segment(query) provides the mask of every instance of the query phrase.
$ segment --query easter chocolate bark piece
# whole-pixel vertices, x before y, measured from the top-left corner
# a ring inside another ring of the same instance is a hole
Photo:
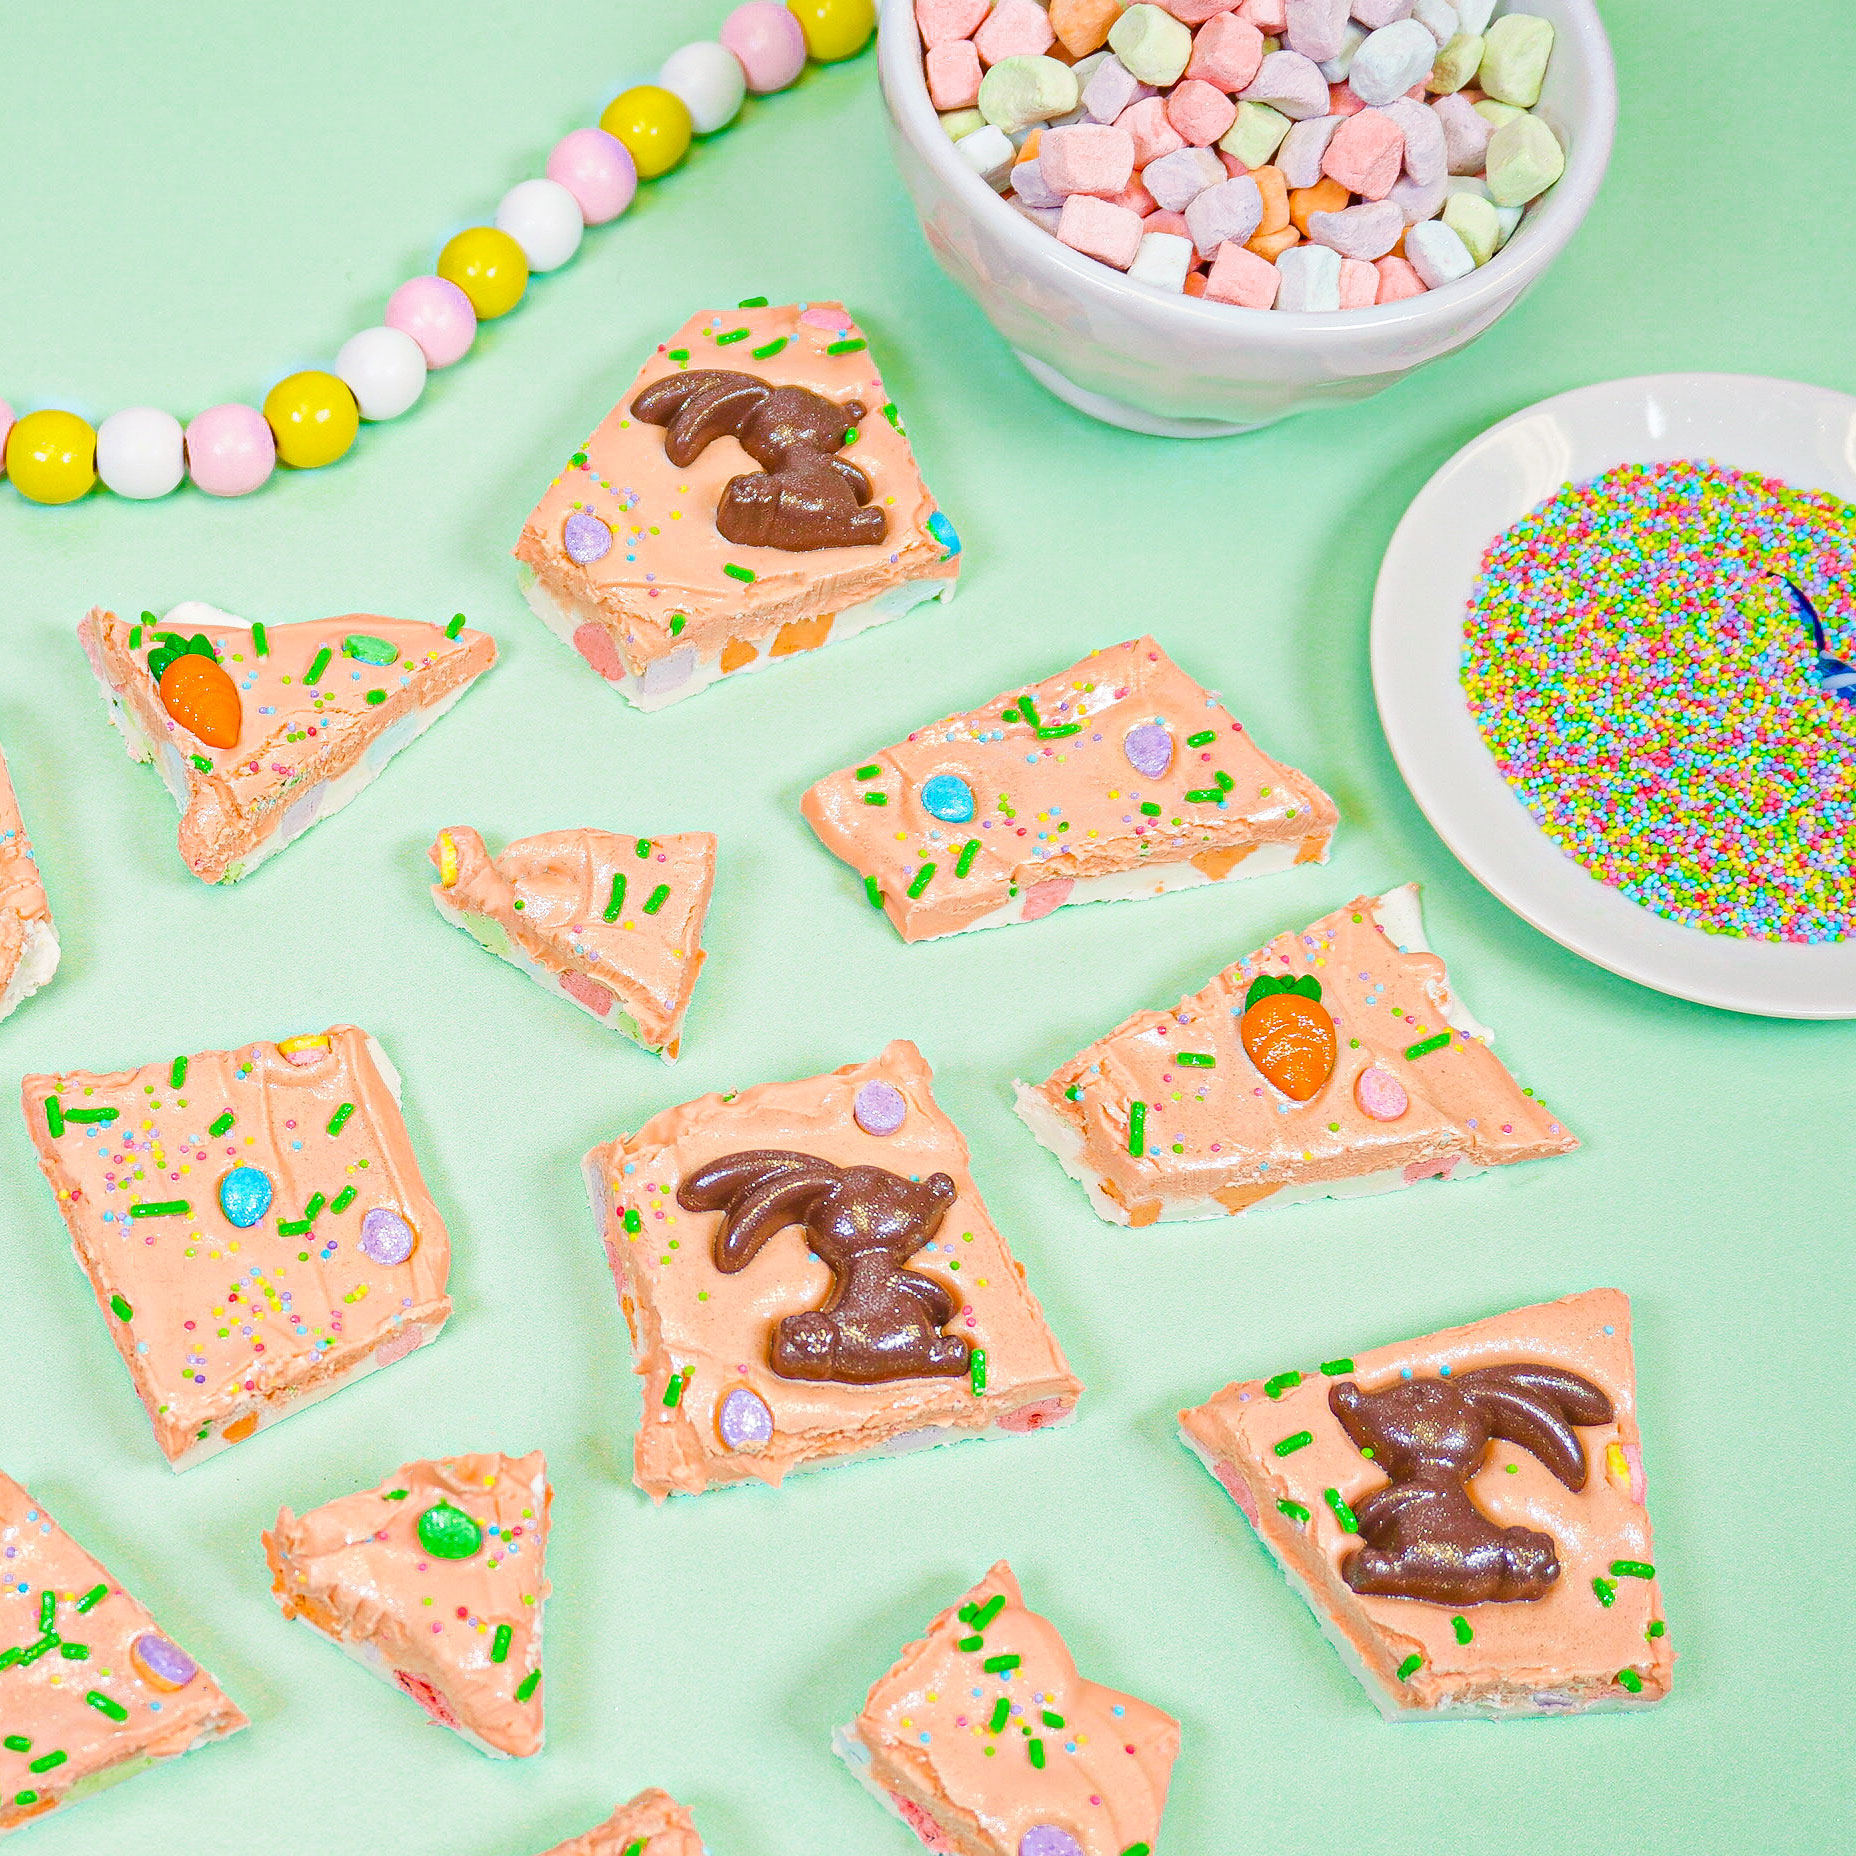
[[[373,1038],[349,1025],[326,1031],[168,1059],[120,1072],[29,1075],[21,1086],[27,1127],[107,1326],[171,1466],[182,1470],[431,1341],[450,1315],[448,1235],[421,1177],[399,1108],[399,1077]]]
[[[820,781],[804,795],[802,810],[824,845],[861,875],[866,893],[908,942],[1040,918],[1069,903],[1136,898],[1323,861],[1338,815],[1332,799],[1304,775],[1267,755],[1217,698],[1174,665],[1152,638],[1144,637],[1100,651],[1053,676],[914,731],[908,738]]]
[[[834,1737],[834,1749],[875,1798],[903,1820],[929,1850],[960,1856],[1149,1856],[1157,1847],[1171,1771],[1179,1749],[1180,1725],[1157,1708],[1082,1677],[1056,1627],[1026,1608],[1011,1568],[1002,1561],[958,1604],[942,1612],[870,1693],[859,1716]]]
[[[515,549],[530,604],[544,621],[635,706],[656,710],[732,673],[757,668],[900,616],[924,601],[952,597],[960,543],[923,484],[896,408],[886,393],[862,333],[840,303],[820,302],[700,313],[652,354],[621,401],[563,469],[529,517]]]
[[[420,1705],[430,1717],[492,1757],[527,1757],[542,1751],[544,1733],[541,1654],[543,1609],[551,1590],[544,1570],[551,1493],[542,1452],[514,1458],[495,1452],[408,1463],[376,1489],[339,1498],[298,1517],[286,1507],[262,1539],[276,1598],[286,1618],[299,1619]]]
[[[53,978],[61,952],[47,899],[4,758],[0,756],[0,1020]]]
[[[1229,1386],[1181,1417],[1182,1437],[1229,1493],[1388,1719],[1545,1714],[1647,1706],[1668,1693],[1672,1669],[1644,1494],[1627,1298],[1601,1288],[1401,1344]]]
[[[161,1632],[154,1619],[15,1482],[0,1474],[0,1538],[6,1571],[0,1599],[0,1835],[145,1769],[229,1736],[249,1724],[240,1710],[188,1653]]]
[[[445,626],[356,614],[308,623],[249,625],[200,602],[184,602],[159,619],[131,625],[98,607],[77,627],[80,641],[133,759],[154,763],[182,810],[178,848],[190,870],[207,882],[234,882],[360,793],[394,756],[450,708],[497,657],[494,641],[457,619]]]
[[[777,1485],[788,1473],[844,1458],[892,1454],[984,1434],[1022,1433],[1068,1420],[1082,1391],[973,1181],[965,1141],[933,1099],[931,1070],[913,1043],[895,1041],[874,1060],[801,1081],[773,1083],[684,1103],[586,1156],[586,1179],[631,1336],[645,1406],[635,1454],[635,1481],[656,1499],[750,1479]]]
[[[682,1023],[704,958],[700,937],[713,883],[716,839],[709,833],[687,833],[652,839],[589,829],[548,832],[511,843],[492,858],[478,833],[466,826],[441,831],[429,854],[440,878],[431,893],[440,913],[491,952],[606,1025],[673,1061],[679,1052]]]
[[[1130,1225],[1241,1214],[1255,1207],[1392,1190],[1428,1179],[1465,1179],[1491,1167],[1568,1153],[1579,1144],[1531,1091],[1520,1088],[1491,1050],[1494,1035],[1466,1012],[1425,938],[1416,884],[1359,898],[1298,933],[1285,933],[1167,1011],[1137,1013],[1036,1085],[1018,1084],[1018,1113],[1109,1222]]]
[[[649,1789],[618,1808],[607,1822],[548,1851],[546,1856],[706,1856],[705,1847],[688,1812],[663,1790]]]

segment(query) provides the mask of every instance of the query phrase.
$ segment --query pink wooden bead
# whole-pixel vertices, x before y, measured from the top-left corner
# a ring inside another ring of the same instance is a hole
[[[1229,95],[1204,80],[1189,78],[1175,86],[1166,101],[1166,119],[1188,144],[1204,147],[1216,142],[1229,130],[1236,118],[1237,106]]]
[[[930,49],[954,41],[970,38],[987,14],[990,0],[915,0],[915,16],[924,46]]]
[[[1366,108],[1344,119],[1333,135],[1322,158],[1322,172],[1370,202],[1385,199],[1403,169],[1404,136],[1396,121],[1377,109]]]
[[[1344,310],[1355,309],[1373,306],[1377,300],[1379,276],[1372,263],[1355,259],[1343,259],[1340,267],[1339,290],[1339,309]]]
[[[1379,280],[1375,301],[1379,304],[1391,303],[1425,293],[1426,287],[1413,266],[1403,258],[1387,256],[1377,260],[1373,267]]]
[[[1073,249],[1125,271],[1137,255],[1144,228],[1141,215],[1110,202],[1079,193],[1066,199],[1056,236]]]
[[[198,489],[222,498],[244,495],[261,487],[272,474],[275,462],[275,442],[268,424],[257,408],[241,403],[226,403],[208,409],[195,416],[185,429],[185,449],[189,473]]]
[[[6,402],[0,399],[0,475],[4,475],[4,464],[6,440],[15,417],[12,407]]]
[[[1060,195],[1086,193],[1106,196],[1118,194],[1129,185],[1134,169],[1134,143],[1127,131],[1108,125],[1078,124],[1044,129],[1039,139],[1038,158],[1043,181]]]
[[[982,75],[980,55],[971,40],[959,39],[931,47],[925,54],[925,68],[931,100],[935,109],[942,112],[970,108],[977,102]]]
[[[990,67],[1008,57],[1044,54],[1054,41],[1055,35],[1047,12],[1033,0],[999,0],[990,14],[974,35],[974,42],[984,63]]]
[[[457,285],[435,275],[425,275],[405,281],[390,297],[383,320],[386,324],[412,336],[424,354],[429,368],[437,369],[453,364],[469,351],[476,333],[476,317],[470,301]]]
[[[1241,245],[1227,242],[1219,247],[1206,280],[1204,295],[1208,299],[1255,309],[1267,310],[1273,308],[1280,282],[1280,274],[1274,265]]]
[[[1246,88],[1255,77],[1264,57],[1264,35],[1251,23],[1230,13],[1209,21],[1195,36],[1192,54],[1185,75],[1188,80],[1203,80],[1228,93]]]
[[[632,155],[617,138],[596,126],[571,131],[555,146],[546,163],[546,177],[566,187],[574,197],[588,226],[607,223],[625,211],[636,193],[637,175]]]
[[[1166,98],[1153,96],[1132,105],[1117,118],[1114,126],[1133,136],[1135,168],[1144,168],[1148,163],[1185,146],[1185,140],[1172,126],[1166,115]]]
[[[735,9],[724,22],[717,38],[741,63],[749,89],[759,95],[782,90],[796,80],[806,63],[805,35],[796,16],[777,0],[750,0]]]

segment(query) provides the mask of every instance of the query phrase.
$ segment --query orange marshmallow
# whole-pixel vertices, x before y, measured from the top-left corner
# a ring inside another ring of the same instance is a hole
[[[1258,229],[1260,236],[1279,232],[1290,225],[1289,193],[1286,178],[1280,169],[1271,164],[1252,170],[1251,176],[1258,185],[1263,201],[1263,216]]]
[[[1124,0],[1050,0],[1049,19],[1057,39],[1074,59],[1080,59],[1106,45],[1109,30],[1124,9]]]
[[[1259,232],[1248,242],[1244,248],[1273,264],[1282,252],[1300,243],[1300,235],[1293,226],[1286,226],[1278,230],[1267,233]]]
[[[1347,189],[1331,177],[1324,176],[1315,186],[1290,191],[1288,197],[1290,217],[1299,233],[1307,237],[1309,216],[1317,212],[1339,212],[1349,205],[1351,197]]]

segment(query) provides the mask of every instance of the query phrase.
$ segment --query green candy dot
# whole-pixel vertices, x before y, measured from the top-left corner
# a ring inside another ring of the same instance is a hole
[[[483,1530],[475,1520],[458,1508],[442,1501],[419,1516],[417,1530],[421,1544],[433,1557],[446,1560],[468,1559],[480,1551],[483,1541]]]

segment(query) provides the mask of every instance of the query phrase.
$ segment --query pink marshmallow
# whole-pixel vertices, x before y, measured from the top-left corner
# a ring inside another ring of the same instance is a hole
[[[1413,266],[1405,259],[1387,256],[1377,260],[1373,267],[1379,281],[1375,301],[1379,304],[1391,303],[1425,293],[1426,287]]]
[[[1240,0],[1239,15],[1265,35],[1280,35],[1286,28],[1286,14],[1287,0]]]
[[[1112,195],[1102,196],[1114,204],[1132,211],[1145,218],[1156,210],[1158,204],[1137,175],[1122,189]]]
[[[1375,303],[1380,279],[1373,263],[1345,257],[1340,265],[1339,292],[1339,309],[1344,310],[1372,307]]]
[[[1229,177],[1236,178],[1249,174],[1250,168],[1236,156],[1221,148],[1217,150],[1219,158]]]
[[[1253,178],[1246,176],[1227,180],[1202,192],[1185,210],[1189,231],[1200,255],[1209,258],[1221,244],[1228,242],[1244,245],[1256,232],[1262,220],[1263,204],[1260,189]]]
[[[1057,229],[1057,238],[1074,250],[1125,271],[1137,255],[1143,234],[1143,217],[1129,209],[1087,194],[1074,194],[1066,200]]]
[[[1081,95],[1081,106],[1096,123],[1114,123],[1132,104],[1157,95],[1156,89],[1134,78],[1115,56],[1108,54],[1092,74]]]
[[[1370,32],[1410,16],[1413,12],[1414,0],[1353,0],[1352,13],[1357,22]]]
[[[1389,200],[1350,206],[1337,212],[1314,212],[1308,218],[1308,234],[1311,241],[1337,252],[1343,259],[1375,260],[1389,253],[1406,230],[1406,222],[1398,206]]]
[[[1037,158],[1045,184],[1056,193],[1067,195],[1083,193],[1107,196],[1117,194],[1128,185],[1134,171],[1134,141],[1125,129],[1091,123],[1047,128],[1040,134]]]
[[[1044,54],[1055,40],[1055,34],[1046,11],[1033,0],[999,0],[990,15],[975,33],[973,41],[984,64],[989,67],[1008,57]]]
[[[1426,186],[1447,174],[1447,144],[1442,122],[1426,104],[1414,102],[1407,98],[1400,98],[1383,107],[1383,113],[1397,125],[1404,138],[1403,164],[1405,173],[1412,181]]]
[[[1475,175],[1484,172],[1492,127],[1474,108],[1463,93],[1439,97],[1431,107],[1444,131],[1448,173],[1455,175]]]
[[[1167,117],[1165,98],[1155,95],[1134,104],[1117,117],[1114,126],[1131,134],[1134,145],[1134,165],[1144,169],[1149,163],[1186,146],[1184,138],[1174,129]]]
[[[1237,6],[1239,0],[1157,0],[1164,10],[1188,25],[1197,27],[1220,15],[1227,14]]]
[[[1324,173],[1368,201],[1384,200],[1401,174],[1404,155],[1404,136],[1397,123],[1382,111],[1368,107],[1344,119],[1329,142],[1321,163]]]
[[[1190,232],[1183,214],[1175,211],[1160,210],[1146,216],[1142,224],[1143,235],[1161,233],[1190,238]]]
[[[1248,21],[1228,12],[1209,21],[1195,35],[1191,57],[1185,75],[1188,80],[1201,80],[1231,94],[1246,87],[1256,76],[1264,55],[1264,35]]]
[[[1330,113],[1328,86],[1317,65],[1300,54],[1289,51],[1278,51],[1265,56],[1254,79],[1241,93],[1245,100],[1266,103],[1294,121]]]
[[[916,0],[915,16],[924,45],[931,50],[940,45],[969,38],[985,18],[991,0]]]
[[[1289,48],[1319,63],[1334,59],[1341,51],[1350,10],[1350,0],[1286,0],[1285,41]]]
[[[1366,107],[1346,82],[1330,85],[1329,100],[1329,114],[1338,117],[1351,116]]]
[[[1207,148],[1194,146],[1181,149],[1150,164],[1141,172],[1142,183],[1162,208],[1181,213],[1200,192],[1227,179],[1223,165],[1216,153]]]
[[[1189,145],[1206,147],[1216,142],[1231,128],[1237,113],[1236,103],[1225,92],[1202,80],[1188,79],[1174,86],[1165,103],[1167,120]]]
[[[958,39],[930,47],[925,55],[925,67],[930,96],[935,109],[943,112],[970,108],[977,102],[982,73],[979,53],[970,40]]]
[[[1219,247],[1205,283],[1204,296],[1208,299],[1254,309],[1267,310],[1273,308],[1280,282],[1280,274],[1274,265],[1241,245],[1228,242]]]

